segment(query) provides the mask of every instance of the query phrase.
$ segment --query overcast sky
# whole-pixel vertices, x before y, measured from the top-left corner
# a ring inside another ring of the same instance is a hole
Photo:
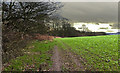
[[[69,19],[73,22],[117,22],[118,20],[118,3],[116,2],[67,2],[63,3],[64,5],[64,7],[60,10],[60,14],[64,17]]]

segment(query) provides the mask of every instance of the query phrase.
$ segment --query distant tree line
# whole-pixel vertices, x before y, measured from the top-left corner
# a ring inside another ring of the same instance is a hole
[[[73,27],[71,27],[71,24],[68,19],[61,17],[55,17],[55,20],[53,19],[54,20],[50,29],[51,29],[49,33],[50,35],[64,37],[69,37],[76,36],[81,33],[78,32],[80,31],[78,31]]]

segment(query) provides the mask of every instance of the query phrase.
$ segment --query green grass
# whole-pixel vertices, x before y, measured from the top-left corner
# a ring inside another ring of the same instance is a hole
[[[25,53],[23,56],[19,57],[15,58],[17,59],[13,59],[9,61],[10,65],[3,70],[6,71],[12,71],[10,70],[15,71],[22,71],[26,69],[27,70],[38,70],[41,66],[42,68],[42,70],[46,70],[50,68],[52,64],[52,60],[51,62],[50,58],[52,55],[48,52],[51,51],[53,47],[55,44],[54,40],[53,42],[47,41],[40,41],[42,42],[38,41],[34,41],[28,45],[24,50],[24,52],[28,52],[29,53]]]
[[[84,63],[85,66],[86,64],[86,68],[89,70],[93,70],[106,71],[114,71],[118,70],[118,36],[116,35],[109,35],[105,36],[96,36],[86,37],[82,37],[66,38],[60,38],[56,39],[60,44],[58,45],[61,46],[65,49],[68,49],[75,53],[79,55],[87,61],[86,63],[84,60],[83,64]],[[65,48],[65,46],[61,44],[61,41],[62,42],[67,45]]]
[[[81,56],[84,60],[85,61],[81,62],[85,66],[87,70],[91,70],[106,71],[117,71],[119,66],[118,65],[118,43],[120,43],[117,35],[107,35],[105,36],[96,36],[82,37],[64,38],[59,38],[53,39],[55,40],[51,42],[49,41],[33,41],[32,43],[28,44],[26,48],[25,47],[24,52],[31,52],[29,53],[30,54],[26,53],[22,56],[15,59],[13,59],[9,61],[10,65],[7,67],[5,67],[4,71],[12,71],[10,70],[17,71],[21,71],[26,69],[27,70],[38,70],[41,65],[42,69],[43,70],[49,70],[47,69],[51,68],[52,64],[51,58],[52,54],[48,52],[51,51],[53,49],[54,45],[56,45],[60,48],[63,48],[65,50],[70,50],[72,52],[76,53],[76,54]],[[65,69],[64,67],[63,69]]]

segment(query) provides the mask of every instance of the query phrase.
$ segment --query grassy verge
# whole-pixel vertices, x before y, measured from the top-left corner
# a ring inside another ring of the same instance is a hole
[[[43,71],[43,70],[45,71],[49,69],[51,67],[52,63],[51,59],[49,58],[52,56],[51,52],[53,47],[55,44],[55,43],[53,40],[52,42],[48,41],[36,41],[38,40],[34,41],[28,45],[27,46],[24,50],[23,48],[24,55],[11,60],[10,60],[8,64],[9,64],[8,66],[4,68],[4,71],[21,71],[28,70],[26,71],[30,70],[34,71],[39,70],[39,69]]]

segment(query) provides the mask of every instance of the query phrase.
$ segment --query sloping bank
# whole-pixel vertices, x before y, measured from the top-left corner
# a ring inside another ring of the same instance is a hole
[[[3,68],[3,71],[30,71],[28,70],[37,71],[48,71],[52,64],[51,58],[52,54],[52,48],[54,47],[55,43],[55,41],[47,41],[49,40],[45,41],[40,41],[36,40],[34,41],[33,41],[27,45],[28,46],[24,49],[23,50],[22,52],[24,52],[24,55],[11,60],[7,63],[6,64]]]

